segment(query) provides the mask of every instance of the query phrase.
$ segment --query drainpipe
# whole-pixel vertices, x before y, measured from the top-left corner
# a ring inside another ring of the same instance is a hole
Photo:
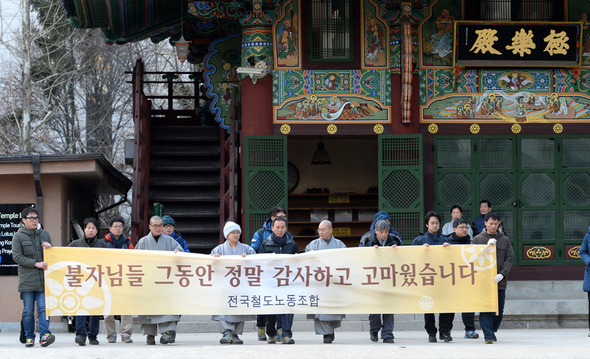
[[[42,223],[43,217],[43,212],[44,206],[43,199],[43,195],[40,177],[40,155],[34,154],[32,157],[33,172],[33,176],[35,187],[37,198],[37,206],[36,208],[38,212],[40,219],[39,223]]]

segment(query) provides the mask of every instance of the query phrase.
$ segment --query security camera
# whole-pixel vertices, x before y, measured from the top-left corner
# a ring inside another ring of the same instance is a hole
[[[268,66],[265,62],[261,61],[257,62],[254,67],[238,67],[236,70],[238,74],[245,74],[249,76],[254,84],[256,84],[256,82],[259,77],[263,77],[267,72],[268,70]]]
[[[240,74],[258,75],[262,75],[266,72],[266,68],[246,67],[238,67],[236,71]]]

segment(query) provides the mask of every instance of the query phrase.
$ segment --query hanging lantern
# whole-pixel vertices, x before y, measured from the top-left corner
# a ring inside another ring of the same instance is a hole
[[[188,53],[190,42],[188,41],[181,34],[181,38],[177,41],[175,41],[175,45],[178,59],[183,63],[188,57]]]

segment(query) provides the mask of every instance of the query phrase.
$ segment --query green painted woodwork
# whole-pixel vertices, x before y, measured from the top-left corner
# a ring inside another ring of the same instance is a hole
[[[455,204],[462,206],[464,218],[471,223],[479,214],[479,201],[485,199],[491,201],[493,210],[499,213],[506,232],[514,247],[516,264],[576,264],[578,259],[567,257],[568,246],[580,244],[587,229],[590,216],[590,154],[589,150],[590,141],[587,137],[558,135],[552,136],[513,136],[434,136],[434,178],[435,208],[443,217],[443,222],[450,221],[450,207]]]
[[[387,212],[390,216],[393,228],[400,233],[405,244],[411,244],[412,240],[424,231],[423,219],[424,215],[424,195],[423,156],[422,135],[380,135],[379,139],[378,158],[379,170],[379,210]]]
[[[242,239],[245,243],[249,243],[253,235],[263,224],[267,217],[268,212],[275,206],[288,207],[287,176],[287,136],[244,136],[244,155],[243,159],[244,165],[244,218]]]

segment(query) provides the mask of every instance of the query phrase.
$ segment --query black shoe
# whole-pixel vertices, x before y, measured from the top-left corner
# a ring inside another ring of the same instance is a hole
[[[89,337],[89,344],[92,345],[99,345],[99,342],[96,337]]]
[[[82,334],[77,334],[75,338],[75,343],[76,343],[81,346],[85,346],[86,342],[86,336]]]
[[[328,334],[323,336],[323,341],[325,344],[329,344],[333,342],[334,338],[334,335],[332,334]]]
[[[429,337],[428,341],[431,343],[436,343],[437,341],[436,335],[429,335]]]
[[[452,337],[451,337],[450,333],[443,333],[445,334],[441,334],[441,339],[445,341],[443,342],[450,342],[452,341]]]
[[[168,331],[163,333],[162,332],[160,339],[160,343],[163,344],[174,343],[175,341],[176,332],[174,331]]]
[[[370,340],[373,342],[377,342],[379,338],[378,337],[378,332],[370,332]]]
[[[394,342],[393,338],[384,338],[383,341],[383,343],[394,343]]]
[[[20,323],[21,325],[21,327],[19,339],[20,343],[25,344],[27,339],[25,333],[22,319]]]
[[[155,342],[155,336],[153,335],[147,335],[146,338],[146,344],[149,345],[153,345],[157,344]]]
[[[49,333],[45,333],[41,338],[40,340],[40,344],[42,347],[46,347],[52,344],[55,340],[55,336]]]

